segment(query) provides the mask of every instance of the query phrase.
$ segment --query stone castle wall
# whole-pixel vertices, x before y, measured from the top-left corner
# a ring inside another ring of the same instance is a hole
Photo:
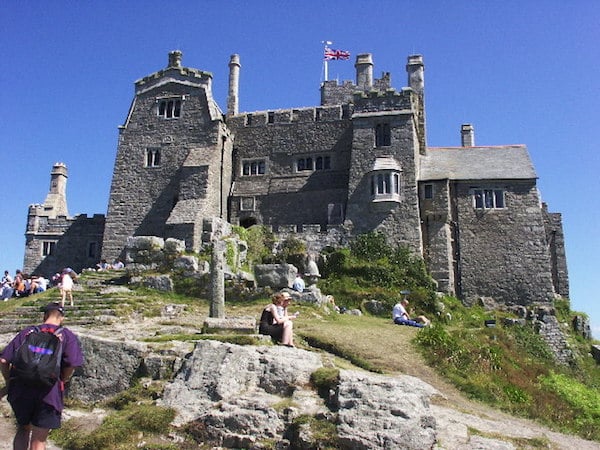
[[[83,214],[70,218],[62,215],[55,218],[49,218],[45,216],[30,215],[28,219],[28,232],[26,236],[26,244],[23,271],[27,273],[41,275],[49,278],[64,267],[72,267],[77,273],[85,268],[94,267],[99,260],[101,253],[105,219],[104,215],[97,214],[92,217]],[[51,255],[43,256],[44,242],[54,242],[54,247]]]

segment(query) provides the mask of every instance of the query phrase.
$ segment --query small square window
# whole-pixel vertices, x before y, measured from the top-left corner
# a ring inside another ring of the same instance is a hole
[[[253,197],[242,197],[240,200],[240,210],[243,211],[254,211],[255,209],[255,198]]]
[[[423,189],[423,193],[424,199],[430,200],[433,199],[434,192],[433,189],[433,185],[431,184],[425,184]]]

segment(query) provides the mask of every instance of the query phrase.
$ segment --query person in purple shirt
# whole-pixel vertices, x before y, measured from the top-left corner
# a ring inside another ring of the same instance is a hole
[[[62,355],[60,379],[51,387],[41,387],[25,385],[14,373],[11,364],[19,348],[34,327],[28,327],[15,336],[0,355],[0,369],[6,383],[6,388],[0,391],[1,396],[7,392],[9,401],[17,421],[17,431],[13,441],[13,449],[18,450],[45,450],[46,442],[50,430],[60,428],[62,412],[64,407],[63,398],[65,382],[67,383],[77,367],[83,366],[83,355],[79,341],[75,334],[67,328],[63,328],[57,335],[61,338],[63,351]],[[50,303],[44,307],[44,322],[38,328],[52,332],[63,325],[64,318],[64,308],[58,303]]]

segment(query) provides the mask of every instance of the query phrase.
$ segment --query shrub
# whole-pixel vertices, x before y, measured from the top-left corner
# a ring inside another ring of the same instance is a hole
[[[387,242],[384,234],[380,232],[371,232],[357,236],[350,244],[350,249],[353,255],[360,259],[369,260],[377,260],[388,257],[391,253],[391,249]]]

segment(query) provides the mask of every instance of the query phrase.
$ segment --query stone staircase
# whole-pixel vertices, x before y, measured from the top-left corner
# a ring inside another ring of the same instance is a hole
[[[135,293],[128,293],[123,289],[116,288],[112,294],[110,287],[123,284],[123,272],[112,271],[94,272],[86,272],[78,278],[73,290],[74,306],[69,306],[66,302],[65,307],[68,326],[81,326],[106,323],[117,319],[117,309],[128,305]],[[52,288],[45,292],[21,299],[10,299],[5,303],[6,307],[0,318],[0,334],[9,333],[15,333],[27,326],[42,323],[42,308],[51,301],[60,301],[60,293],[58,288]]]

